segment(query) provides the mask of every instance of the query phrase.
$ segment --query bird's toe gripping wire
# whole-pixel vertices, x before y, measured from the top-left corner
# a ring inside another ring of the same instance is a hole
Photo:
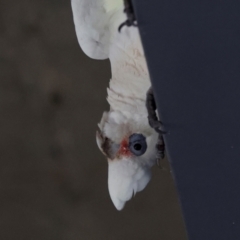
[[[160,128],[162,128],[162,122],[158,120],[158,118],[156,112],[157,109],[152,87],[150,87],[150,88],[147,92],[146,103],[146,107],[148,112],[148,116],[149,124],[155,131],[161,134],[166,134],[166,131],[164,131]]]
[[[126,26],[128,27],[133,26],[137,26],[137,23],[133,8],[133,6],[131,0],[124,0],[124,12],[127,16],[127,20],[121,24],[120,25],[118,29],[119,33],[121,31],[122,27]]]
[[[156,109],[157,109],[155,100],[152,87],[150,87],[150,88],[147,92],[146,103],[146,107],[148,112],[148,116],[149,124],[159,135],[158,137],[158,141],[156,145],[157,153],[157,157],[156,155],[158,166],[160,161],[160,160],[164,158],[165,154],[165,145],[163,137],[163,134],[166,134],[166,132],[162,130],[161,131],[162,123],[162,122],[158,120],[157,114],[156,113]]]

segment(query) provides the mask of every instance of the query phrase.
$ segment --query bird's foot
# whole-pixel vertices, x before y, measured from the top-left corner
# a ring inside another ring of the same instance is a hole
[[[127,20],[120,25],[118,29],[119,33],[121,31],[122,27],[126,26],[130,27],[131,26],[137,26],[137,23],[133,8],[132,1],[130,0],[124,0],[124,14],[125,12],[127,16]]]
[[[157,152],[157,156],[156,157],[158,166],[160,166],[160,161],[164,158],[165,154],[165,145],[164,141],[163,136],[166,132],[161,129],[162,125],[162,122],[158,120],[158,118],[156,112],[156,104],[154,96],[152,87],[151,86],[147,93],[146,102],[146,107],[148,112],[148,116],[149,124],[159,135],[158,136],[158,141],[156,145]]]
[[[152,88],[151,86],[150,88],[147,92],[146,103],[146,107],[148,112],[148,116],[149,124],[153,129],[160,134],[166,134],[166,131],[164,131],[160,128],[162,128],[162,122],[160,120],[159,121],[156,113],[156,109],[157,109],[155,100]]]

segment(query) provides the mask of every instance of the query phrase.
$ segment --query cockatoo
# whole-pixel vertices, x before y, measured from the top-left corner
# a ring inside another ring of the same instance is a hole
[[[146,99],[146,94],[151,85],[142,45],[137,27],[124,27],[124,23],[126,19],[123,0],[71,0],[73,15],[77,37],[80,45],[85,54],[91,58],[96,59],[110,59],[112,76],[109,86],[107,90],[108,95],[107,100],[110,105],[110,110],[103,113],[96,136],[97,145],[103,154],[107,157],[108,165],[108,185],[110,196],[115,207],[119,210],[123,209],[125,202],[131,199],[133,195],[145,188],[151,178],[151,167],[156,163],[156,159],[159,149],[155,148],[159,140],[157,132],[149,125],[147,109],[145,105]],[[121,32],[117,31],[121,25]]]

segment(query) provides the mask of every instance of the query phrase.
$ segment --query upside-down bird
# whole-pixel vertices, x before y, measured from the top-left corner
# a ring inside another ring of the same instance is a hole
[[[148,91],[151,85],[148,71],[138,29],[133,22],[134,27],[125,27],[131,25],[131,21],[127,20],[125,14],[129,9],[124,0],[71,0],[72,6],[74,22],[78,40],[81,47],[85,54],[94,59],[110,59],[112,76],[107,91],[108,95],[107,99],[110,105],[110,110],[103,113],[102,119],[98,125],[99,129],[96,135],[97,144],[102,153],[107,157],[108,165],[108,185],[110,196],[115,206],[118,210],[122,209],[127,201],[131,199],[133,195],[145,188],[151,178],[151,168],[162,153],[162,138],[158,136],[161,131],[156,132],[152,127],[159,129],[158,122],[148,118],[150,110],[146,108],[146,102],[148,98],[151,103],[152,90]],[[150,103],[152,107],[152,112],[155,112],[156,108]],[[128,11],[128,15],[132,16]]]

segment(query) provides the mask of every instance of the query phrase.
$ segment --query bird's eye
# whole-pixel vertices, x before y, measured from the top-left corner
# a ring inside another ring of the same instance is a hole
[[[139,156],[143,155],[146,151],[147,147],[146,138],[141,134],[132,134],[129,138],[129,149],[134,155]]]

